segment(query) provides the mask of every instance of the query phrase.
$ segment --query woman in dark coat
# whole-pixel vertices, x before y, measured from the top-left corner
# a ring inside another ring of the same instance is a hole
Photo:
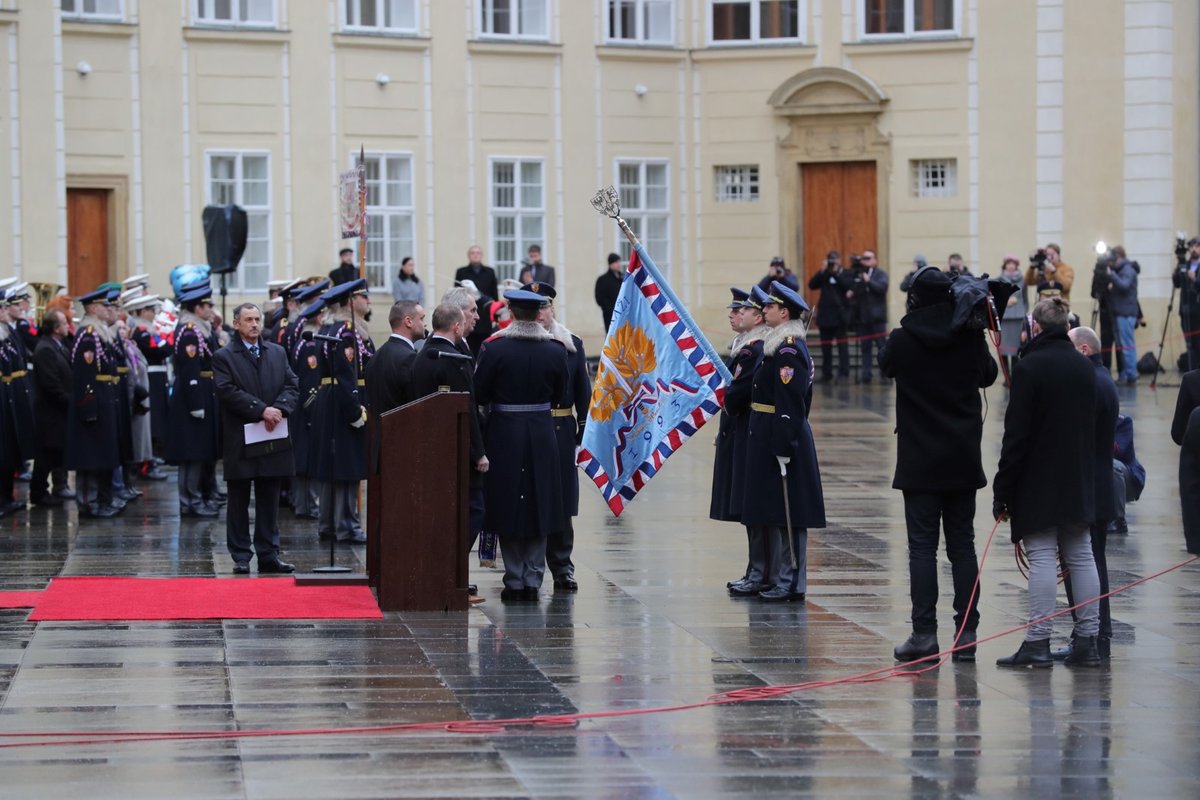
[[[1182,508],[1182,519],[1187,552],[1200,556],[1200,370],[1193,370],[1183,376],[1171,430],[1172,439],[1181,446],[1179,469],[1179,491]]]

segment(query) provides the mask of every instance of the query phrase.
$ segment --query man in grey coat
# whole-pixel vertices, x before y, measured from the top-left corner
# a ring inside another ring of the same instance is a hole
[[[294,566],[279,559],[278,507],[281,478],[294,475],[294,462],[290,448],[290,438],[277,439],[246,446],[244,430],[245,424],[262,422],[270,432],[297,408],[298,400],[298,381],[281,346],[261,340],[262,312],[255,304],[244,303],[234,310],[233,324],[237,336],[213,357],[214,382],[221,412],[225,477],[228,485],[227,544],[234,563],[234,574],[248,574],[251,555],[258,554],[258,573],[292,573]],[[255,528],[252,552],[249,528],[248,509],[252,484],[255,492]]]

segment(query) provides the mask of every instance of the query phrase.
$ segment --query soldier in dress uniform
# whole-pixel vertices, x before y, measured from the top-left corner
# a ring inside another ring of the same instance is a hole
[[[211,322],[213,306],[210,283],[206,280],[183,286],[177,299],[181,312],[176,329],[173,351],[174,382],[168,409],[169,426],[166,459],[178,465],[180,516],[214,518],[219,512],[212,495],[205,497],[208,467],[219,458],[220,448],[216,398],[211,359],[216,349]]]
[[[321,384],[321,373],[318,353],[322,348],[322,343],[312,339],[303,339],[302,332],[317,333],[323,324],[325,301],[318,297],[289,322],[289,330],[298,334],[290,338],[293,343],[289,356],[291,367],[298,379],[299,406],[289,419],[289,432],[292,438],[295,473],[288,496],[294,515],[306,519],[319,519],[319,483],[310,477],[309,462],[312,439],[311,429],[314,402]]]
[[[7,301],[11,288],[17,283],[14,279],[7,282],[7,288],[0,289],[0,312],[5,318],[0,320],[0,519],[25,508],[25,503],[16,501],[14,491],[14,473],[23,469],[33,444],[31,440],[32,426],[23,423],[22,404],[22,381],[27,371],[20,354],[21,348],[18,335],[7,323]]]
[[[300,287],[293,296],[297,311],[288,315],[288,321],[279,338],[279,342],[289,354],[293,353],[299,337],[302,330],[307,329],[308,319],[301,313],[316,299],[329,288],[330,284],[327,279],[314,284]]]
[[[31,371],[33,350],[28,347],[26,337],[31,328],[23,310],[28,308],[28,283],[13,283],[0,299],[0,313],[7,317],[6,329],[9,334],[10,360],[9,390],[11,409],[16,425],[16,436],[20,446],[21,458],[17,468],[20,480],[28,482],[31,476],[27,466],[35,447],[33,436],[34,410],[34,389]],[[5,498],[0,496],[0,504]]]
[[[568,383],[567,351],[537,322],[539,310],[549,303],[540,294],[518,289],[505,294],[515,321],[480,345],[475,376],[476,401],[489,409],[485,438],[490,467],[485,477],[486,529],[499,535],[505,570],[502,600],[537,600],[545,569],[547,536],[561,529],[566,518],[562,484],[563,476],[557,459],[545,457],[558,449],[551,408],[560,404]]]
[[[339,541],[360,544],[366,542],[366,534],[361,525],[357,504],[359,483],[368,477],[368,434],[366,426],[368,402],[365,381],[365,370],[374,352],[374,345],[368,333],[370,301],[365,279],[359,278],[335,286],[321,295],[331,313],[319,333],[337,339],[337,343],[322,341],[317,353],[321,372],[321,384],[313,406],[309,466],[309,476],[322,482],[318,532],[321,537],[336,537]]]
[[[118,330],[118,316],[123,292],[115,286],[109,286],[107,299],[112,306],[111,320],[108,326],[110,335],[104,342],[109,358],[116,366],[115,394],[117,407],[118,432],[120,449],[120,465],[113,473],[113,498],[129,503],[144,494],[134,486],[132,479],[134,455],[133,436],[133,400],[128,391],[128,383],[131,379],[131,366]]]
[[[768,574],[763,583],[774,582],[774,587],[758,596],[768,602],[804,601],[806,593],[807,529],[825,527],[823,495],[814,442],[808,420],[812,391],[813,363],[805,343],[806,328],[802,318],[809,308],[801,296],[790,288],[774,280],[764,306],[764,318],[770,329],[763,342],[763,358],[753,380],[745,468],[742,520],[745,525],[767,527]]]
[[[152,440],[161,446],[165,444],[167,436],[167,411],[169,395],[168,364],[173,350],[172,341],[156,333],[154,321],[162,306],[161,298],[156,293],[138,297],[125,306],[128,313],[132,339],[146,359],[150,402],[150,424]],[[168,477],[152,458],[142,467],[141,476],[150,480],[164,480]]]
[[[117,316],[111,289],[103,287],[79,298],[85,314],[78,324],[75,341],[71,349],[72,379],[72,399],[69,416],[65,466],[76,471],[76,498],[80,517],[112,517],[124,508],[124,501],[113,496],[112,477],[121,462],[121,449],[118,401],[119,379],[112,341],[115,333],[110,326]]]
[[[574,535],[572,518],[578,515],[579,497],[579,482],[576,461],[577,447],[582,438],[591,396],[591,383],[582,340],[554,318],[556,291],[550,284],[540,282],[523,285],[522,289],[538,294],[551,302],[539,311],[538,322],[567,350],[568,379],[564,395],[553,403],[551,411],[557,442],[557,462],[562,474],[564,518],[562,527],[550,533],[547,540],[546,563],[551,573],[556,591],[574,592],[578,590],[572,559]]]
[[[264,313],[268,318],[264,326],[263,339],[286,347],[284,340],[290,321],[294,319],[302,308],[296,296],[304,287],[303,279],[287,281],[279,291],[278,298],[281,304],[269,314]]]
[[[750,397],[754,375],[762,357],[762,341],[768,330],[763,320],[762,305],[768,297],[757,285],[749,292],[731,287],[733,300],[728,307],[731,328],[737,332],[731,347],[732,356],[729,367],[734,378],[727,388],[716,441],[710,519],[740,522],[744,487],[744,464],[749,421]],[[748,552],[747,568],[743,576],[728,583],[727,587],[733,596],[751,596],[773,587],[763,582],[767,571],[765,530],[759,526],[747,526]]]

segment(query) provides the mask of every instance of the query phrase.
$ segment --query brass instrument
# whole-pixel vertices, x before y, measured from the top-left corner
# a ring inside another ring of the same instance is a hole
[[[40,320],[49,302],[55,297],[66,292],[64,287],[58,284],[46,282],[29,282],[28,286],[32,299],[31,308],[34,320]]]

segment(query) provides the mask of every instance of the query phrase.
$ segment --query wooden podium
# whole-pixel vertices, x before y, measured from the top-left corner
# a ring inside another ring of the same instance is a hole
[[[368,530],[367,567],[372,585],[376,587],[379,605],[383,611],[456,611],[468,609],[469,435],[469,395],[465,393],[442,393],[430,395],[380,415],[379,471],[368,479]]]

